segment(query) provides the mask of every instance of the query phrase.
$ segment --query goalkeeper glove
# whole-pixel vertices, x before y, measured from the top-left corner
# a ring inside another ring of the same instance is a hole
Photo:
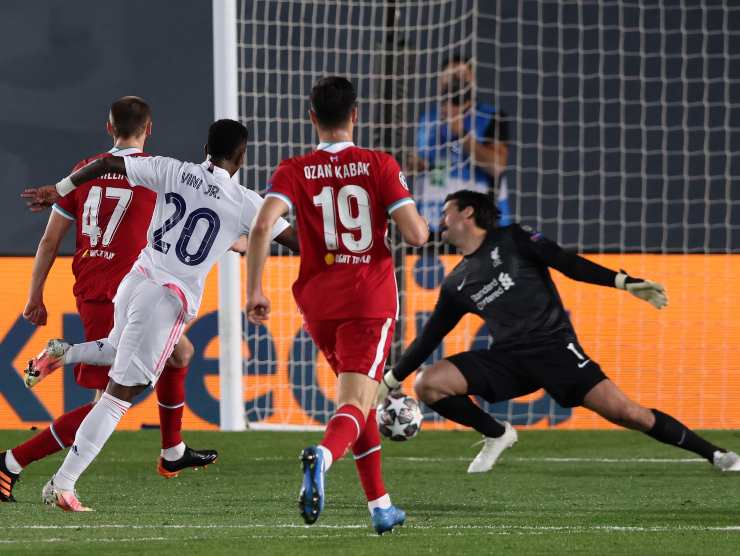
[[[382,404],[391,391],[400,388],[401,382],[397,380],[393,374],[392,370],[388,370],[385,374],[380,382],[377,392],[376,399],[376,405]]]
[[[658,283],[629,276],[625,271],[620,269],[620,271],[615,278],[615,286],[619,289],[625,290],[640,299],[646,301],[659,310],[667,305],[667,295],[663,286]]]

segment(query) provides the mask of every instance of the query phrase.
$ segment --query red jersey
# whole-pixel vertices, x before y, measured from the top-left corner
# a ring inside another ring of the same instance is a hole
[[[293,286],[294,298],[307,320],[362,318],[396,318],[398,309],[397,290],[392,259],[387,236],[388,216],[399,207],[413,202],[404,177],[396,161],[386,153],[360,148],[349,142],[331,144],[323,143],[312,153],[283,161],[273,175],[268,196],[275,196],[288,204],[296,214],[301,259],[299,275]]]
[[[72,267],[75,278],[73,292],[78,301],[112,301],[120,282],[129,271],[140,252],[147,243],[147,233],[156,201],[156,193],[146,188],[132,186],[123,174],[107,174],[80,186],[57,202],[52,208],[66,218],[76,221],[76,246]],[[109,156],[148,156],[134,147],[100,154],[83,160],[75,166],[74,171],[97,159]]]

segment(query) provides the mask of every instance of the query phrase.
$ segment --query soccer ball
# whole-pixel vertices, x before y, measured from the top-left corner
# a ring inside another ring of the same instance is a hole
[[[398,391],[390,393],[383,403],[377,407],[376,418],[380,433],[394,441],[405,441],[417,435],[421,428],[423,416],[418,401]]]

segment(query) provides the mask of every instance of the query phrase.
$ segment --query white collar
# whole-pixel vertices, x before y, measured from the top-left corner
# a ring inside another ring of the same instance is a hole
[[[206,171],[210,171],[214,176],[219,176],[223,179],[230,180],[232,178],[226,170],[220,167],[213,164],[210,159],[206,159],[201,165]]]
[[[317,146],[317,150],[322,150],[331,153],[337,153],[349,147],[355,146],[352,141],[343,141],[341,142],[336,142],[332,143],[328,142],[322,142]]]
[[[114,154],[117,156],[128,156],[134,154],[142,153],[143,151],[137,147],[126,147],[120,148],[115,146],[109,150],[108,153]]]

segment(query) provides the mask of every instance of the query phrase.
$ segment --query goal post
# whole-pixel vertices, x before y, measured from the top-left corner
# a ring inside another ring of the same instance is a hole
[[[244,406],[242,343],[242,330],[241,261],[238,254],[230,252],[223,256],[218,265],[218,309],[220,417],[220,430],[239,431],[246,429]],[[213,18],[214,106],[214,119],[239,119],[238,102],[236,19],[237,9],[236,0],[213,0],[212,9]]]

